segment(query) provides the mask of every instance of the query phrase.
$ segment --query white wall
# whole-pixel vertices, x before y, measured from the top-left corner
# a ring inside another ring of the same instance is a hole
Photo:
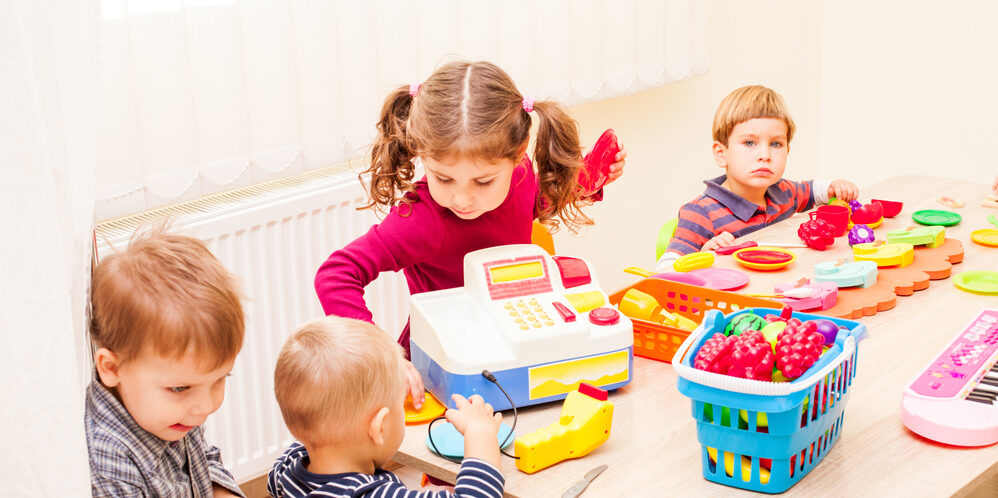
[[[983,0],[954,2],[876,2],[850,0],[825,2],[822,30],[819,163],[822,172],[835,172],[868,184],[899,173],[937,175],[990,184],[998,173],[998,165],[989,150],[995,142],[995,117],[998,113],[998,70],[995,63],[998,40],[998,3]]]
[[[830,1],[824,2],[715,0],[711,2],[709,71],[705,76],[647,92],[571,108],[582,128],[584,143],[591,143],[604,128],[613,127],[630,152],[624,177],[607,189],[605,200],[588,211],[598,222],[580,237],[561,232],[554,237],[559,253],[585,257],[595,264],[601,285],[614,290],[635,278],[620,272],[626,266],[652,267],[656,234],[662,223],[675,217],[677,208],[703,191],[702,180],[721,174],[710,158],[711,122],[717,105],[728,92],[746,84],[764,84],[783,94],[799,127],[789,154],[788,178],[848,178],[862,187],[901,173],[943,175],[990,185],[998,170],[990,150],[995,133],[994,116],[998,115],[998,71],[994,62],[998,38],[998,2],[896,2]]]

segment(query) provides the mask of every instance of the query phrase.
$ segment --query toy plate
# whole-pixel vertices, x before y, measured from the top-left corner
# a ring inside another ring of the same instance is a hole
[[[998,230],[994,229],[982,229],[974,231],[970,235],[970,239],[979,244],[989,246],[998,246]]]
[[[719,290],[726,291],[741,288],[748,284],[750,279],[748,275],[744,272],[732,269],[720,268],[708,268],[690,271],[689,274],[702,278],[707,282],[701,286]]]
[[[431,432],[427,434],[425,441],[430,451],[436,453],[433,449],[434,443],[439,450],[439,453],[445,456],[455,458],[462,458],[464,455],[464,442],[463,437],[451,423],[442,421],[434,425]],[[505,423],[501,423],[500,427],[497,434],[497,440],[500,445],[512,431],[511,427]],[[510,436],[505,447],[514,442],[515,438]],[[429,437],[432,434],[433,443],[432,445]]]
[[[782,269],[795,261],[797,257],[793,252],[774,247],[754,247],[740,250],[734,253],[735,260],[740,264],[748,268],[756,270],[767,271]]]
[[[405,423],[410,425],[417,424],[429,421],[444,414],[447,408],[443,405],[430,393],[426,391],[422,409],[417,411],[412,404],[411,396],[407,396],[404,404],[405,412]]]
[[[687,273],[675,272],[661,273],[653,275],[653,278],[678,282],[703,287],[717,288],[709,285],[708,280],[705,276],[694,274],[697,272],[704,271],[702,270],[695,270]]]
[[[924,225],[929,225],[950,226],[958,224],[962,221],[962,217],[955,212],[942,210],[921,210],[913,213],[912,218],[914,222]]]
[[[954,283],[958,288],[972,293],[985,294],[998,294],[998,272],[992,271],[969,271],[958,274],[954,277]]]

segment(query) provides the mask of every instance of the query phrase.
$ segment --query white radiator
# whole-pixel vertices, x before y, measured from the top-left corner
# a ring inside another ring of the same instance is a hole
[[[372,210],[357,210],[366,196],[355,175],[342,167],[319,170],[128,217],[101,223],[96,230],[99,256],[109,253],[108,243],[116,247],[124,247],[135,228],[165,215],[173,220],[171,231],[203,239],[226,267],[242,279],[247,325],[244,344],[227,385],[225,400],[219,411],[209,417],[206,427],[208,440],[221,449],[224,462],[239,483],[268,471],[275,459],[291,442],[273,394],[273,369],[284,339],[301,324],[323,314],[313,287],[315,272],[329,254],[367,231],[378,220]],[[379,326],[396,338],[408,318],[408,292],[402,274],[386,273],[366,288],[365,299]]]

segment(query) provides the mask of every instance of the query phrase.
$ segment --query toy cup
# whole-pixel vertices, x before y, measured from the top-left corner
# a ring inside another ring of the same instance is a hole
[[[819,207],[808,215],[813,219],[820,219],[825,221],[832,225],[835,229],[834,236],[837,237],[844,235],[846,232],[850,215],[850,211],[848,207],[836,205],[824,205]]]

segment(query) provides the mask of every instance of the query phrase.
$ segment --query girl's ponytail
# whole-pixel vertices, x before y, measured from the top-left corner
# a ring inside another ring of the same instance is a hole
[[[576,122],[557,103],[544,101],[534,102],[533,109],[540,116],[534,154],[534,161],[537,167],[540,192],[538,211],[538,221],[558,230],[558,218],[564,221],[569,230],[575,232],[580,226],[593,224],[592,220],[582,212],[580,208],[592,202],[585,199],[578,184],[578,176],[583,166]]]
[[[383,105],[377,125],[378,133],[372,145],[369,168],[358,176],[363,185],[365,175],[370,175],[369,202],[362,209],[377,206],[391,207],[400,199],[404,199],[404,194],[413,191],[414,166],[411,161],[413,154],[408,144],[407,124],[414,97],[410,95],[410,86],[401,86],[388,95]],[[396,197],[396,192],[402,192],[401,196]]]

